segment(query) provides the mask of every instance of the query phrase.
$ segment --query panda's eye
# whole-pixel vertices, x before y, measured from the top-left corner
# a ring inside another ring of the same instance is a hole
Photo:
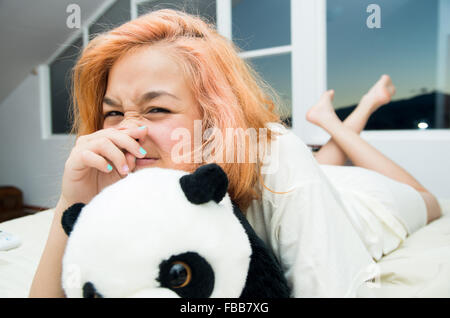
[[[192,277],[192,273],[191,269],[188,264],[185,263],[180,261],[179,261],[172,263],[172,264],[169,270],[169,283],[172,288],[181,288],[187,286],[190,282]]]
[[[181,297],[190,298],[205,298],[210,296],[214,288],[214,272],[210,264],[202,256],[195,252],[186,252],[172,256],[166,260],[162,260],[159,266],[159,274],[156,280],[162,288],[167,288],[174,292]]]

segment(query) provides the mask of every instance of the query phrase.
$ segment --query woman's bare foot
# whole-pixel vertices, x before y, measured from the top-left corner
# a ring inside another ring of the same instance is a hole
[[[339,119],[336,114],[333,106],[332,101],[334,97],[334,90],[329,90],[322,94],[319,100],[314,106],[310,108],[306,115],[306,119],[310,122],[318,126],[323,127],[330,119],[332,120]]]
[[[374,112],[380,107],[390,102],[392,98],[396,91],[396,89],[392,82],[390,76],[386,75],[382,75],[380,78],[370,89],[363,97],[365,105],[370,105],[370,111]]]

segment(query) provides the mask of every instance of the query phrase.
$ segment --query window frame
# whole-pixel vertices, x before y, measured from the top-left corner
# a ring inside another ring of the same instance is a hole
[[[381,141],[392,141],[396,142],[409,141],[415,141],[419,142],[428,141],[450,141],[450,128],[448,129],[411,129],[389,130],[363,130],[360,135],[364,139],[371,143],[375,143]],[[324,89],[320,92],[326,91],[326,84],[327,80],[326,76],[327,72],[326,63],[326,43],[327,39],[326,28],[326,0],[318,0],[324,4],[323,10],[313,12],[310,17],[316,19],[324,21],[324,31],[321,39],[317,37],[316,41],[323,41],[325,44],[321,63],[322,63],[324,71],[322,74],[325,85]],[[308,134],[303,136],[303,140],[307,143],[317,145],[323,145],[329,140],[330,135],[320,128],[316,126],[308,128]],[[450,3],[439,0],[440,6],[440,20],[444,21],[443,13],[448,11],[443,10],[445,5],[450,9]],[[437,81],[438,85],[442,86],[442,75],[438,70]],[[442,52],[444,49],[442,43],[437,51],[441,52],[438,58],[442,59],[444,58]],[[450,13],[448,13],[448,17],[450,18]],[[309,127],[312,124],[307,123]],[[308,0],[300,0],[304,2]],[[437,40],[441,44],[442,41]],[[306,119],[302,119],[306,123]],[[316,99],[317,101],[319,96],[318,95]]]
[[[254,50],[245,51],[239,54],[242,58],[266,57],[289,53],[291,54],[291,79],[292,131],[308,144],[318,144],[327,138],[323,130],[306,121],[305,116],[310,106],[315,103],[326,88],[326,0],[290,0],[291,34],[291,44]],[[217,19],[218,29],[221,34],[225,34],[232,41],[232,0],[217,0]],[[310,50],[303,49],[309,46]]]
[[[83,41],[83,48],[86,44],[84,31],[85,33],[84,26],[71,35],[52,55],[45,63],[38,66],[39,85],[40,97],[40,104],[41,112],[40,110],[41,132],[41,137],[43,140],[56,139],[66,139],[72,135],[69,134],[53,133],[52,120],[52,109],[51,86],[50,69],[51,65],[59,56],[61,54],[81,36]]]
[[[326,28],[326,0],[291,0],[291,44],[287,45],[247,51],[240,53],[241,58],[265,57],[289,53],[291,54],[291,79],[292,130],[297,135],[308,145],[321,145],[327,142],[330,137],[324,130],[308,122],[305,117],[307,111],[327,88],[326,43],[327,39]],[[114,4],[117,0],[108,0],[90,17],[78,31],[74,32],[60,48],[43,64],[38,67],[40,94],[42,139],[64,139],[72,136],[68,134],[53,134],[51,124],[51,100],[49,66],[62,53],[65,48],[78,38],[82,34],[84,47],[88,43],[89,39],[88,31],[90,26]],[[364,131],[360,135],[369,141],[386,140],[450,140],[450,129],[432,129],[428,130],[398,130]],[[232,41],[232,0],[216,0],[216,24],[218,32]],[[137,8],[140,3],[149,2],[153,0],[129,0],[131,20],[137,18]]]
[[[52,130],[52,108],[51,91],[50,66],[66,48],[72,45],[81,35],[84,49],[89,41],[89,32],[88,34],[89,27],[111,7],[115,4],[116,0],[107,0],[85,21],[81,28],[72,33],[64,43],[43,63],[38,66],[39,87],[40,97],[40,112],[41,134],[41,139],[46,140],[67,140],[74,137],[70,134],[55,134]]]

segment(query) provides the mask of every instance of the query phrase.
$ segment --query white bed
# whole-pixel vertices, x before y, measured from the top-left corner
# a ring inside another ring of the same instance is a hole
[[[382,258],[378,263],[380,274],[380,279],[372,284],[370,288],[362,288],[359,293],[359,297],[450,297],[450,200],[440,200],[444,215],[441,219],[435,221],[411,235],[399,248]],[[6,222],[0,223],[0,229],[17,235],[22,239],[22,246],[8,251],[0,251],[0,298],[9,297],[27,297],[32,280],[45,244],[53,215],[53,210],[48,210],[29,216],[20,218]]]

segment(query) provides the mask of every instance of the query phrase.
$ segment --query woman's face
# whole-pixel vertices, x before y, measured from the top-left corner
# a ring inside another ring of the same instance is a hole
[[[194,137],[194,120],[202,120],[200,107],[194,98],[178,64],[161,48],[146,47],[125,55],[115,62],[109,73],[107,87],[103,102],[103,115],[104,119],[103,128],[111,128],[123,129],[143,126],[147,126],[148,133],[144,140],[139,140],[140,145],[146,150],[148,158],[155,158],[155,160],[145,160],[137,159],[135,171],[147,167],[158,167],[178,169],[189,171],[192,164],[174,161],[171,155],[172,147],[181,141],[171,139],[171,134],[174,129],[185,128],[190,132],[190,136]]]

